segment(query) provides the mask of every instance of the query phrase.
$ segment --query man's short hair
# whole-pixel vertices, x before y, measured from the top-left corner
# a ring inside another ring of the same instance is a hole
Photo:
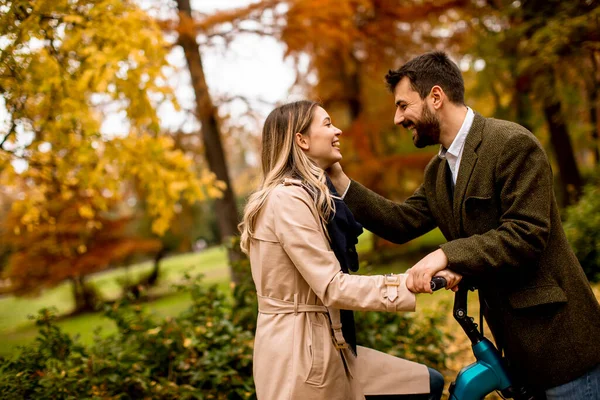
[[[425,99],[430,92],[433,86],[437,85],[441,87],[452,103],[457,104],[464,104],[464,81],[460,70],[456,64],[450,60],[448,56],[443,52],[439,51],[434,51],[413,58],[397,70],[390,70],[385,77],[388,88],[392,93],[396,86],[404,77],[408,77],[411,84],[412,89],[419,93],[421,99]]]

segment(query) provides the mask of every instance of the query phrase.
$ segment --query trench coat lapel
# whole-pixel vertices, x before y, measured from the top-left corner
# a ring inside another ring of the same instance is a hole
[[[486,120],[479,114],[475,112],[473,123],[465,141],[464,147],[454,192],[453,205],[453,214],[457,226],[461,226],[461,217],[460,213],[466,192],[472,173],[477,162],[478,156],[476,151],[482,139],[483,128]]]

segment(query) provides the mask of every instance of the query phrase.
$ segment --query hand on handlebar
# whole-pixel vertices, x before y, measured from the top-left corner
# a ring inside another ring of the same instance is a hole
[[[433,276],[437,275],[441,271],[446,269],[448,265],[448,259],[442,249],[437,249],[426,256],[418,262],[411,268],[407,272],[411,278],[407,282],[407,286],[410,291],[414,293],[432,293],[430,282]],[[450,283],[454,283],[455,277],[450,277]]]
[[[462,279],[462,275],[448,269],[446,269],[436,272],[434,277],[439,277],[443,280],[437,280],[436,283],[439,286],[434,290],[438,290],[444,287],[451,290],[455,292],[458,290],[458,285]],[[408,275],[406,283],[407,287],[411,292],[416,293],[433,293],[433,287],[436,285],[429,284],[428,290],[424,290],[416,286],[410,269],[406,271]]]
[[[446,289],[449,289],[455,292],[458,290],[458,285],[459,283],[462,279],[462,275],[459,274],[453,271],[448,269],[445,269],[435,274],[435,276],[439,276],[445,278],[446,282]]]

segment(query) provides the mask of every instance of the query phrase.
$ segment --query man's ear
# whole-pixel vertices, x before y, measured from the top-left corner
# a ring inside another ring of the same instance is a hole
[[[437,110],[441,107],[445,99],[445,94],[443,90],[440,86],[436,85],[434,86],[433,86],[430,92],[432,107]]]
[[[298,133],[295,133],[294,139],[297,145],[302,149],[306,151],[308,151],[310,146],[310,142],[308,137],[300,132],[296,132]]]

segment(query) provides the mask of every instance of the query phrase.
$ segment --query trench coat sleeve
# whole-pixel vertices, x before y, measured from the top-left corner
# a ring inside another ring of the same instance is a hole
[[[406,288],[406,274],[397,275],[399,279],[399,286],[386,286],[384,275],[372,276],[349,275],[342,272],[338,261],[333,252],[329,249],[327,240],[321,228],[313,201],[306,191],[300,186],[287,186],[273,191],[273,216],[275,233],[283,248],[302,276],[325,306],[351,310],[394,311],[415,311],[415,295]]]
[[[419,187],[414,194],[402,203],[397,203],[389,200],[368,189],[356,181],[351,181],[344,200],[357,220],[368,230],[391,242],[399,244],[407,242],[428,232],[437,226],[430,210],[423,186]]]
[[[534,138],[527,135],[514,135],[505,142],[495,169],[496,181],[494,187],[498,190],[501,207],[500,214],[500,226],[485,233],[455,240],[440,245],[449,260],[449,268],[464,275],[476,276],[501,267],[511,267],[528,266],[535,269],[538,260],[546,246],[549,237],[551,220],[551,206],[553,201],[552,176],[551,169],[544,151]],[[487,218],[484,212],[480,218]]]

